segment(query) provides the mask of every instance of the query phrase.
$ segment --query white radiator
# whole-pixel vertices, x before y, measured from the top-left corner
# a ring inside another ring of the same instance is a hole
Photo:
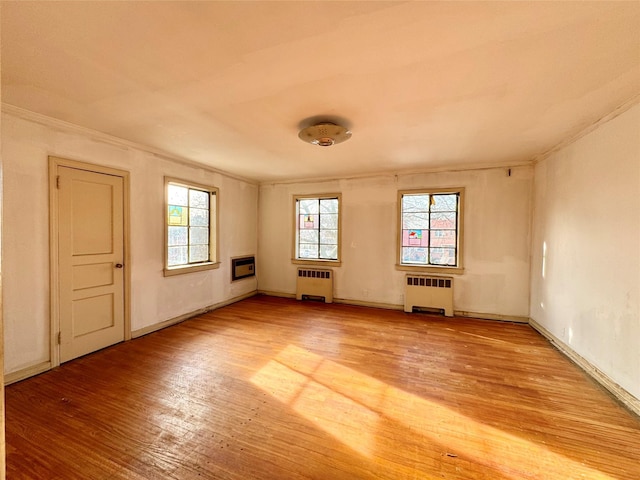
[[[412,312],[414,307],[418,307],[440,309],[444,310],[444,314],[449,317],[453,316],[453,278],[447,277],[416,275],[407,275],[406,278],[404,300],[404,312]]]
[[[302,301],[303,297],[316,298],[323,298],[326,303],[333,303],[333,270],[306,268],[298,268],[297,272],[296,293],[296,299]]]

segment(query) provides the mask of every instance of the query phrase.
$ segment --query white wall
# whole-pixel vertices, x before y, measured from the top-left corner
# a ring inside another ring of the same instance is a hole
[[[534,209],[532,259],[531,318],[633,395],[640,400],[640,321],[639,314],[640,278],[640,105],[636,106],[535,166]]]
[[[405,272],[396,270],[397,191],[407,189],[453,187],[465,187],[464,273],[456,276],[454,284],[454,310],[513,317],[528,317],[530,218],[533,169],[529,167],[512,168],[512,175],[508,176],[506,168],[485,170],[407,175],[383,175],[371,178],[349,179],[321,182],[264,185],[260,187],[259,212],[259,243],[258,274],[260,290],[286,294],[295,293],[295,265],[291,263],[293,227],[293,195],[342,192],[342,265],[335,268],[335,298],[401,306]]]
[[[257,290],[256,277],[231,283],[230,257],[257,253],[257,221],[258,189],[256,185],[203,169],[185,165],[130,146],[118,146],[54,123],[47,125],[4,113],[2,117],[2,154],[4,165],[4,213],[3,244],[5,372],[9,373],[49,361],[50,324],[49,305],[49,217],[48,156],[52,155],[127,170],[131,174],[131,322],[133,331]],[[164,229],[163,225],[164,175],[219,187],[219,214],[221,267],[215,270],[168,277],[163,276]]]

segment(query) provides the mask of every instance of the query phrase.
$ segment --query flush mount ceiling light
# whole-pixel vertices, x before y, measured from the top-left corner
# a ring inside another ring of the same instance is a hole
[[[351,138],[352,133],[346,128],[336,124],[328,122],[323,122],[302,129],[299,133],[299,138],[304,141],[315,145],[324,146],[329,146],[343,142]]]

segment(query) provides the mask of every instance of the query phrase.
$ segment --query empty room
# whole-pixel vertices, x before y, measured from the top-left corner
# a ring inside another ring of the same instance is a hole
[[[640,2],[214,1],[4,1],[0,3],[1,65],[1,348],[0,479],[145,480],[564,479],[637,480],[640,476]]]

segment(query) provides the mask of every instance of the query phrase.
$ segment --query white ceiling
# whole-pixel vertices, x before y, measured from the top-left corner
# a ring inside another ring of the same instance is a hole
[[[200,2],[2,2],[2,102],[158,149],[232,173],[259,181],[342,176],[387,171],[404,171],[516,164],[532,160],[640,94],[640,2],[302,2]],[[297,133],[309,118],[341,120],[354,131],[352,139],[334,147],[316,147],[299,141]]]

